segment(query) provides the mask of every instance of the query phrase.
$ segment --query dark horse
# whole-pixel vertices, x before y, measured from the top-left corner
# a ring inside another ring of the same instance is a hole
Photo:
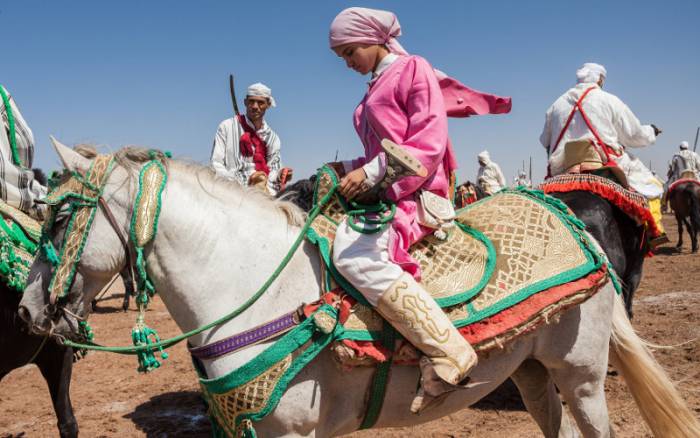
[[[675,215],[677,223],[679,240],[676,247],[679,251],[683,244],[683,223],[685,225],[691,240],[691,249],[694,254],[698,251],[698,243],[697,234],[700,230],[700,183],[691,181],[681,182],[673,186],[668,195],[671,207]]]
[[[584,191],[573,191],[564,193],[554,193],[550,195],[563,201],[586,226],[586,230],[595,238],[602,248],[620,279],[627,313],[632,318],[632,307],[633,297],[641,279],[644,259],[649,249],[644,237],[644,227],[639,225],[632,219],[618,208],[608,201],[590,192]]]
[[[57,420],[59,431],[61,437],[76,437],[78,433],[78,426],[74,415],[69,393],[73,362],[73,349],[61,346],[53,341],[40,336],[30,334],[26,325],[19,317],[17,311],[22,294],[10,288],[0,282],[0,349],[3,353],[0,357],[0,380],[11,371],[32,362],[37,365],[48,385]],[[36,179],[45,185],[47,181],[41,179],[42,174],[35,170]]]

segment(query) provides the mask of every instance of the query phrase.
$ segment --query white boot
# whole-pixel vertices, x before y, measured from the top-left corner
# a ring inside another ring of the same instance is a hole
[[[411,412],[418,413],[441,395],[459,388],[457,385],[466,377],[477,362],[476,352],[458,331],[429,293],[417,283],[411,275],[404,273],[379,299],[376,310],[398,331],[417,348],[426,355],[420,361],[421,375],[421,387],[411,406]]]

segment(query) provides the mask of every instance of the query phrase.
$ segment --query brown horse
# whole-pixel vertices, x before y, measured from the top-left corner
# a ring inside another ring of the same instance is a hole
[[[679,238],[676,248],[680,250],[683,244],[683,225],[684,223],[691,239],[691,248],[693,253],[698,252],[698,243],[697,234],[700,230],[700,183],[693,181],[685,181],[674,185],[669,192],[668,197],[676,218]]]

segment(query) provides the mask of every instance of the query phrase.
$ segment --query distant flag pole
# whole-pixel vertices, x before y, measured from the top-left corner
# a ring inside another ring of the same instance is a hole
[[[698,138],[699,133],[700,135],[700,127],[698,127],[696,131],[696,135],[694,143],[694,147],[693,151],[695,152],[697,148]]]
[[[334,162],[337,162],[338,160],[338,151],[339,153],[338,149],[336,149],[335,158],[334,157]]]
[[[529,179],[532,183],[532,158],[530,155],[529,160]]]

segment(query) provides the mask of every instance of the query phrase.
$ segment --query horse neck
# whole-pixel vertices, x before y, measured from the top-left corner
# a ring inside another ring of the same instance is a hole
[[[273,273],[299,233],[299,227],[289,225],[284,215],[273,202],[239,188],[211,180],[211,184],[176,168],[171,168],[167,188],[164,194],[158,229],[152,249],[147,258],[148,271],[166,306],[181,330],[188,331],[213,321],[229,313],[250,298]],[[200,345],[255,326],[295,309],[303,302],[310,302],[318,297],[318,258],[306,242],[296,253],[285,270],[255,304],[237,318],[209,333],[192,338],[193,344]]]

